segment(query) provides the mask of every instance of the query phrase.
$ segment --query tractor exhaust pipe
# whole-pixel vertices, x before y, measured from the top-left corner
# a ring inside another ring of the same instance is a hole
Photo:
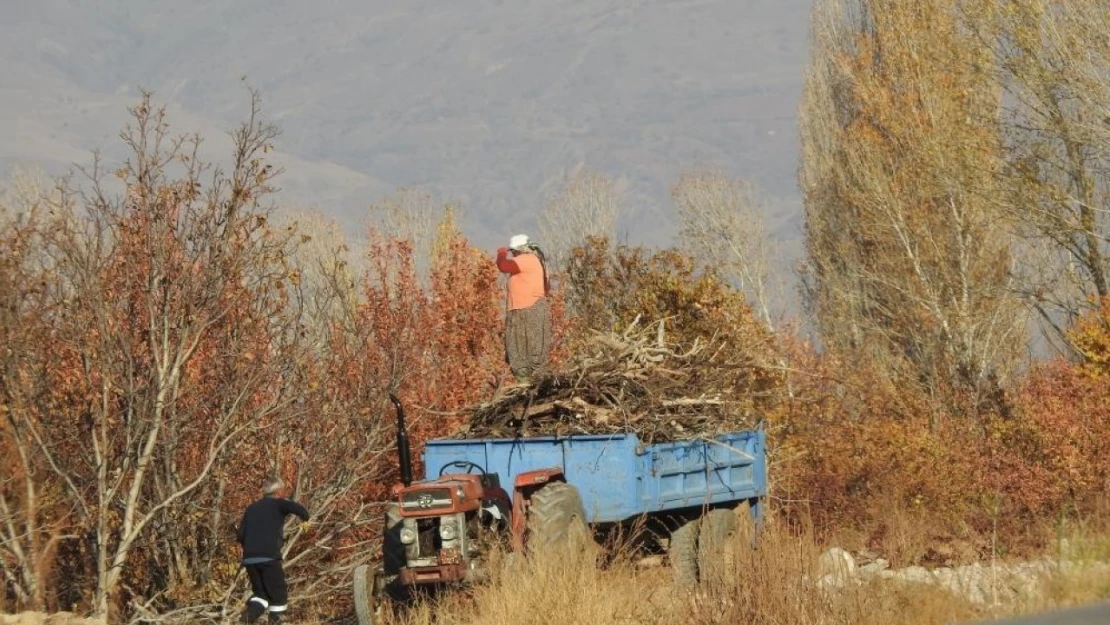
[[[406,429],[404,411],[400,401],[394,394],[390,393],[389,397],[396,409],[397,417],[397,449],[398,453],[400,477],[402,484],[406,487],[410,486],[413,480],[413,473],[410,448]]]

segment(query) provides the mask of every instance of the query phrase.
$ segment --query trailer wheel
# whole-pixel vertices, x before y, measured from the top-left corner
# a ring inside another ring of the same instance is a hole
[[[590,539],[585,510],[578,492],[574,486],[563,482],[551,482],[534,493],[531,498],[527,522],[529,549],[557,547],[566,548],[574,554],[587,550]]]
[[[685,522],[671,533],[668,549],[668,553],[676,585],[687,588],[695,586],[698,578],[697,544],[700,525],[700,519],[695,519]]]
[[[737,529],[737,533],[742,542],[738,540],[738,544],[748,544],[752,549],[756,549],[761,527],[753,516],[752,503],[753,500],[745,500],[738,505],[734,510],[738,525]]]
[[[700,581],[704,583],[719,584],[726,583],[734,579],[735,563],[735,537],[739,529],[737,513],[729,509],[715,509],[709,511],[703,516],[699,535],[697,556]]]
[[[357,618],[359,625],[376,625],[377,621],[376,608],[376,584],[375,573],[370,565],[363,564],[357,567],[354,572],[353,587],[354,601]]]

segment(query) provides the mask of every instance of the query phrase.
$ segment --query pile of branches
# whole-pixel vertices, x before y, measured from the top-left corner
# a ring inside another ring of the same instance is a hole
[[[515,437],[555,435],[635,433],[646,443],[706,437],[755,425],[749,381],[756,364],[722,341],[697,339],[685,345],[668,344],[662,321],[647,328],[634,324],[623,333],[594,333],[568,365],[535,378],[532,384],[500,390],[492,400],[466,409],[467,424],[454,434],[454,438]]]

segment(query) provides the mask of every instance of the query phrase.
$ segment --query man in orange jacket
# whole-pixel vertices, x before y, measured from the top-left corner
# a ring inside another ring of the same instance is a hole
[[[533,375],[546,365],[549,355],[552,337],[551,316],[547,298],[550,286],[542,255],[525,234],[512,236],[508,247],[499,248],[496,262],[499,270],[509,275],[507,293],[507,312],[505,328],[505,344],[507,361],[514,375],[521,384],[529,384]]]

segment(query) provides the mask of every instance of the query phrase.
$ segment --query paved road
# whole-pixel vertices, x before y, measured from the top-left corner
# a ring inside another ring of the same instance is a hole
[[[1110,603],[1102,603],[1088,606],[1061,611],[1027,616],[1004,620],[981,622],[981,625],[1032,625],[1110,625]]]

